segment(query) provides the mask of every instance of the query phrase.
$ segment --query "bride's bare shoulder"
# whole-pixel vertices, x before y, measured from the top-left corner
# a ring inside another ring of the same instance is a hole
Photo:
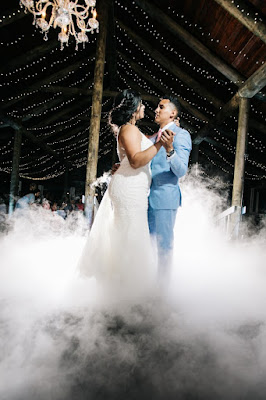
[[[130,135],[136,135],[140,136],[141,134],[141,133],[136,125],[126,124],[121,126],[119,136],[122,137],[120,136],[124,137]]]

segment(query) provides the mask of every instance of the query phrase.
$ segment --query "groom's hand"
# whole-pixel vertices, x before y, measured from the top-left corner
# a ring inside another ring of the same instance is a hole
[[[173,142],[175,134],[174,132],[168,129],[163,132],[163,133],[160,140],[161,141],[164,148],[165,148],[166,152],[169,152],[174,149],[173,146]]]

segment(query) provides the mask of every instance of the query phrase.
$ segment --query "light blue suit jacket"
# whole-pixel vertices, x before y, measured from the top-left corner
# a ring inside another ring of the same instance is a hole
[[[175,151],[174,157],[173,155],[170,161],[167,161],[165,148],[163,146],[153,159],[151,163],[152,181],[149,198],[149,206],[155,209],[177,209],[181,204],[181,193],[179,185],[179,178],[185,175],[188,167],[189,156],[192,146],[190,134],[185,130],[176,126],[174,123],[168,128],[176,133],[173,144]]]

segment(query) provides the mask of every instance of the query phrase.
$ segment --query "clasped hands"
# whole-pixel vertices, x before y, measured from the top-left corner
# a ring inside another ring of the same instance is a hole
[[[162,135],[159,142],[161,142],[166,151],[167,152],[171,152],[169,151],[173,150],[173,144],[175,133],[172,131],[168,129],[166,129],[162,134]]]
[[[159,142],[161,142],[166,151],[167,152],[171,152],[169,151],[173,150],[173,144],[175,133],[172,131],[168,129],[166,129],[162,134],[161,138]],[[175,125],[178,127],[180,127],[180,118],[178,117],[177,116],[174,120]]]

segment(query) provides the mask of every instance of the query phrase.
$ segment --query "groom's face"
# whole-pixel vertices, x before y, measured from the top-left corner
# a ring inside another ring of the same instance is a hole
[[[171,104],[169,99],[162,99],[159,103],[155,111],[155,122],[159,124],[162,127],[174,120],[174,119],[177,115],[177,111],[175,107]]]

